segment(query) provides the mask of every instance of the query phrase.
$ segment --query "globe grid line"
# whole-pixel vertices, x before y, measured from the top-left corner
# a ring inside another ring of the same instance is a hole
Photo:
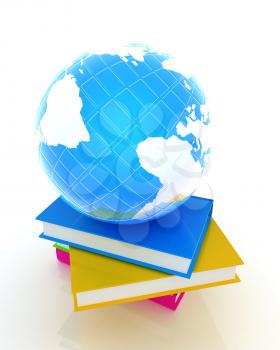
[[[161,99],[166,96],[171,91],[169,90],[182,82],[175,81],[168,89],[167,91],[162,94],[159,98],[151,104],[153,106],[156,102],[157,100]],[[139,103],[140,103],[143,108],[144,106],[142,103],[133,92],[129,91],[127,86],[126,88],[121,91],[117,94],[111,98],[115,98],[119,96],[124,90],[128,90]],[[122,142],[122,139],[118,138],[113,144],[112,142],[112,152],[115,146]],[[169,107],[165,102],[165,101],[160,100],[164,105],[173,115],[177,117],[176,115]],[[82,85],[80,88],[83,90],[84,94],[88,97],[91,102],[94,102],[82,88]],[[84,174],[88,169],[89,168],[85,169],[85,172],[80,175],[79,180],[83,180],[83,176]],[[88,123],[97,115],[95,113],[93,116],[89,118]],[[165,126],[161,123],[160,124],[167,133],[168,131]],[[104,107],[111,102],[109,101],[108,101],[103,107]],[[178,123],[178,117],[177,120],[174,124],[174,125]],[[192,96],[190,96],[188,101],[189,103],[189,101]],[[131,130],[133,130],[137,127],[135,127]],[[184,104],[182,100],[182,104]]]
[[[185,82],[189,80],[183,76],[180,80],[178,76],[169,69],[163,67],[163,61],[154,56],[152,57],[159,63],[161,67],[157,69],[153,69],[145,60],[139,62],[143,65],[150,71],[146,74],[140,75],[131,69],[128,64],[125,66],[132,74],[138,78],[129,84],[124,83],[112,69],[122,64],[122,62],[117,62],[113,64],[105,62],[100,55],[98,58],[105,66],[96,73],[90,72],[85,64],[81,64],[82,60],[76,61],[75,66],[82,65],[82,69],[85,69],[91,77],[78,86],[86,99],[87,103],[91,106],[93,111],[101,106],[101,110],[93,113],[87,117],[86,127],[90,132],[90,141],[80,141],[76,148],[91,141],[93,137],[97,138],[100,137],[101,149],[103,140],[98,131],[94,137],[94,130],[91,126],[91,121],[95,118],[113,103],[128,118],[132,117],[137,118],[137,125],[129,125],[124,131],[130,134],[136,131],[143,133],[143,137],[150,138],[142,125],[151,115],[155,124],[155,129],[161,127],[167,136],[162,137],[166,140],[171,136],[171,130],[184,118],[190,118],[186,112],[186,107],[189,105],[191,98],[198,106],[203,105],[197,100],[195,93],[202,94],[201,90],[197,89],[195,85],[188,91],[188,98],[185,103],[178,94],[174,92],[174,87],[179,86],[184,87]],[[97,196],[97,202],[101,202],[102,199],[113,197],[116,203],[124,203],[128,210],[136,208],[143,207],[138,212],[142,211],[146,204],[154,203],[153,212],[151,218],[155,217],[161,209],[157,209],[157,194],[163,188],[164,183],[159,179],[161,186],[159,188],[151,183],[149,185],[151,189],[143,192],[143,196],[140,192],[133,189],[132,185],[128,180],[135,181],[138,183],[145,183],[147,180],[141,173],[137,175],[136,181],[134,178],[136,173],[143,168],[140,164],[132,170],[125,157],[120,157],[124,152],[123,150],[120,154],[116,152],[117,146],[124,142],[135,152],[138,146],[133,143],[133,147],[129,145],[129,139],[119,136],[120,132],[108,117],[105,124],[100,123],[100,127],[111,134],[108,128],[113,130],[112,143],[107,143],[102,151],[96,156],[92,156],[89,150],[82,148],[82,152],[88,157],[97,161],[81,162],[66,146],[57,157],[51,146],[46,144],[47,149],[56,159],[54,166],[52,168],[50,180],[54,180],[54,175],[56,178],[55,185],[59,188],[64,195],[69,196],[79,207],[86,208],[90,205],[94,205],[94,200],[89,202],[83,197],[84,191],[80,194],[79,190],[72,190],[78,185],[88,193],[92,193],[92,189],[87,186],[87,176],[97,184],[97,188],[101,188],[106,191]],[[75,163],[84,170],[76,177],[73,173],[71,183],[60,176],[60,172],[56,170],[58,166],[63,168],[68,173],[69,169],[65,167],[62,160],[65,152],[71,156]],[[84,87],[92,80],[97,84],[107,99],[106,103],[100,103],[91,98]],[[123,95],[126,91],[137,102],[140,107],[136,114],[124,109],[125,104],[119,101],[115,101],[118,97]],[[108,73],[112,75],[121,86],[121,90],[117,87],[117,92],[113,93],[107,89],[100,79],[103,73]],[[119,192],[119,187],[123,187],[142,201],[132,205],[126,201],[124,197],[120,198],[115,194]],[[152,97],[152,103],[144,103],[139,99],[134,91],[133,86],[138,89],[141,84]],[[170,114],[170,124],[166,127],[157,113],[153,113],[156,107],[162,109],[163,106]],[[159,80],[164,88],[160,93],[147,84],[145,78],[151,76]],[[195,135],[192,143],[180,136],[175,129],[175,136],[195,147],[202,149],[203,147]],[[114,164],[115,174],[104,162],[106,155],[110,150],[110,157],[117,158]],[[123,163],[129,174],[120,180],[120,176],[115,176],[118,172],[118,162]],[[166,70],[174,81],[168,86],[157,72]],[[93,172],[99,166],[108,174],[100,182],[98,176],[94,177]],[[105,187],[104,183],[111,177],[118,182],[117,186],[109,187]],[[174,112],[171,107],[175,101],[183,106],[181,112]],[[165,212],[168,212],[168,207],[173,206],[174,201],[167,203],[163,203]],[[117,209],[109,205],[107,200],[106,207],[113,212]],[[170,107],[165,98],[170,95],[172,104]],[[44,161],[50,166],[52,165],[47,158],[42,154]],[[159,167],[165,162],[162,158],[155,167]],[[167,146],[168,152],[176,152],[176,150],[171,150]],[[64,74],[73,74],[65,69]],[[83,120],[84,116],[81,114],[82,108],[79,112]],[[130,57],[135,58],[129,54],[124,57]],[[194,159],[195,163],[201,158]],[[173,194],[178,193],[173,189]],[[80,199],[80,204],[75,198]],[[151,173],[144,168],[149,175]],[[151,195],[145,195],[145,193],[151,193]],[[101,156],[105,154],[104,159]],[[76,81],[75,75],[73,76]],[[59,187],[65,187],[65,189]]]
[[[108,197],[117,190],[120,186],[125,185],[125,183],[120,183],[120,185],[115,188],[111,191],[110,191],[102,197],[98,198],[100,199],[104,199]],[[54,172],[57,165],[59,163],[65,168],[63,164],[64,163],[59,162],[63,154],[63,153],[68,150],[65,149],[61,154],[53,169],[53,173]],[[144,197],[143,197],[137,193],[129,186],[124,186],[127,188],[133,193],[144,200]],[[76,181],[80,180],[80,181],[84,179],[83,174],[92,166],[88,166],[85,170],[79,177],[80,178],[76,178]],[[87,188],[84,184],[80,183],[79,185],[83,187],[90,193],[90,189]],[[101,182],[99,182],[96,178],[95,180],[105,189],[106,189]],[[78,194],[80,193],[75,192],[75,196],[76,195],[81,199],[83,198]],[[77,163],[82,164],[75,156],[72,158],[76,159]],[[108,169],[105,165],[105,169],[111,173],[113,175],[110,169]],[[130,178],[134,177],[132,173],[129,177]],[[75,183],[70,187],[74,187],[77,183]],[[177,82],[172,85],[176,85],[180,83],[178,82]],[[66,193],[68,194],[73,190],[70,190]],[[148,199],[154,196],[152,194],[151,196],[146,199]],[[136,171],[141,168],[141,166],[136,169]],[[61,177],[59,176],[61,180],[65,183]],[[132,210],[134,207],[129,206]],[[175,124],[179,121],[177,121],[173,123]],[[173,204],[171,202],[168,206]],[[141,102],[140,100],[139,102],[144,106]],[[169,110],[174,114],[173,111]],[[166,94],[169,92],[167,90]],[[135,98],[137,99],[136,95]],[[167,108],[169,108],[168,105]],[[114,208],[109,208],[112,209]]]

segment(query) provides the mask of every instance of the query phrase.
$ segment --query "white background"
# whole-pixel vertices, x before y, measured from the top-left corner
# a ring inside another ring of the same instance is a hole
[[[279,102],[280,82],[279,55],[280,12],[277,1],[143,1],[6,1],[0,0],[0,198],[1,234],[0,259],[0,349],[110,349],[207,349],[254,350],[267,348],[272,350],[280,348],[279,216],[279,197],[280,106]],[[135,303],[73,314],[67,268],[57,263],[50,243],[36,238],[42,227],[33,218],[57,196],[38,164],[34,134],[34,118],[41,98],[49,83],[60,68],[87,49],[107,45],[119,46],[130,42],[142,42],[171,51],[182,57],[187,56],[194,66],[209,98],[213,124],[212,146],[213,150],[211,169],[206,179],[213,190],[215,200],[214,215],[244,260],[246,265],[240,269],[241,284],[189,293],[180,309],[174,314],[147,302]]]

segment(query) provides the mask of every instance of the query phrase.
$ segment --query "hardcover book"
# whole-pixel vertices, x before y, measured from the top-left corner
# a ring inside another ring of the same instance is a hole
[[[165,296],[148,299],[151,301],[171,310],[174,311],[177,309],[183,298],[185,293],[180,293],[176,294],[168,295]],[[70,265],[70,259],[69,248],[68,246],[57,243],[55,243],[54,246],[56,249],[56,254],[58,261],[59,261],[65,264]]]
[[[239,278],[236,274],[236,266],[244,263],[243,262],[214,220],[212,219],[191,278],[189,279],[168,274],[104,256],[94,253],[70,247],[71,271],[71,276],[72,290],[74,297],[74,307],[76,311],[89,309],[101,306],[145,299],[167,295],[209,287],[231,283],[238,282]]]
[[[213,204],[212,200],[193,196],[176,210],[176,220],[173,212],[168,214],[161,219],[139,224],[127,225],[115,224],[99,221],[89,216],[83,214],[74,209],[60,197],[55,201],[36,218],[43,222],[44,231],[40,237],[74,247],[157,270],[190,278],[211,217]]]

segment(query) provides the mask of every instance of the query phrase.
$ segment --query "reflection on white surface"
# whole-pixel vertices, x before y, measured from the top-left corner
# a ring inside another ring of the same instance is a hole
[[[58,336],[61,338],[59,343],[59,347],[69,350],[79,350],[81,349],[80,326],[80,315],[77,313],[71,313],[67,319],[66,319],[61,328],[58,332]]]
[[[219,350],[225,348],[222,339],[202,298],[198,293],[192,293],[192,295],[187,296],[180,309],[176,312],[172,312],[148,301],[137,302],[113,306],[71,314],[63,325],[58,334],[62,339],[58,345],[69,350],[79,350],[96,349],[100,350],[115,349],[131,349],[142,350],[146,348],[159,349],[168,349],[172,348],[177,350],[190,349],[196,349]]]
[[[171,346],[177,350],[186,349],[186,345],[190,346],[190,349],[200,349],[215,350],[224,349],[223,343],[221,338],[209,311],[199,292],[187,293],[176,312],[173,312],[159,305],[147,301],[143,301],[110,306],[76,313],[72,312],[67,316],[57,334],[60,339],[58,346],[65,349],[72,350],[77,350],[96,349],[100,350],[115,349],[136,349],[142,350],[150,346],[154,349],[170,349]],[[64,294],[70,293],[69,272],[69,268],[65,265],[57,263],[60,291]],[[204,337],[200,336],[201,332],[204,332]]]

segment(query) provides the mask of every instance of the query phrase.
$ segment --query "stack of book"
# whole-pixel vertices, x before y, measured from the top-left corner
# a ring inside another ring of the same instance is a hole
[[[40,237],[55,242],[56,253],[58,260],[70,265],[72,290],[74,299],[74,311],[85,310],[102,306],[139,300],[148,299],[175,311],[183,298],[185,292],[232,283],[240,281],[235,271],[237,266],[243,264],[241,259],[212,217],[213,200],[193,196],[177,209],[176,215],[170,213],[160,219],[141,224],[125,225],[102,222],[76,211],[61,198],[57,199],[36,218],[43,222],[43,232]]]

